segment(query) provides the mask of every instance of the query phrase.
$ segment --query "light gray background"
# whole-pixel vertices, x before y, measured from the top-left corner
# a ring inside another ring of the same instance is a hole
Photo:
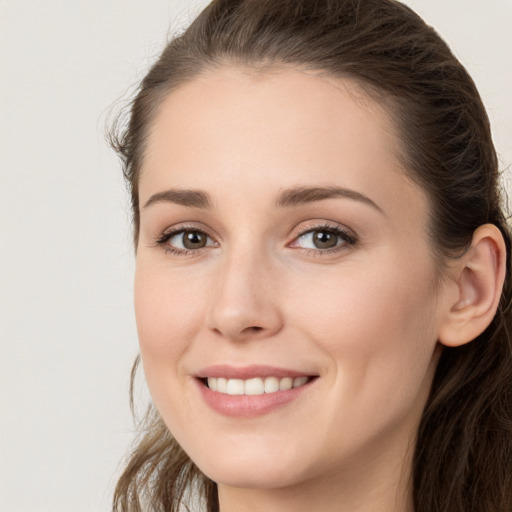
[[[103,135],[110,108],[129,93],[164,43],[172,20],[171,33],[183,26],[207,1],[145,0],[0,0],[0,256],[0,511],[13,512],[55,512],[108,511],[120,460],[134,435],[127,402],[130,363],[138,351],[132,305],[133,260],[129,227],[129,208],[115,155],[107,148]],[[411,0],[407,1],[447,39],[475,79],[488,108],[503,169],[512,164],[512,0]]]

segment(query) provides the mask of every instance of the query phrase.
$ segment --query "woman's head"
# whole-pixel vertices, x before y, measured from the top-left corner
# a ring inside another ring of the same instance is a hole
[[[352,408],[324,407],[313,415],[321,420],[324,414],[341,423],[339,412],[368,414],[372,403],[360,389],[369,386],[374,407],[381,406],[380,435],[401,417],[416,432],[425,406],[415,458],[415,502],[447,503],[470,484],[482,494],[491,493],[490,483],[475,477],[486,465],[472,444],[482,426],[482,410],[511,374],[505,316],[493,317],[497,299],[491,300],[478,326],[464,330],[462,308],[491,287],[461,271],[504,252],[502,238],[492,224],[502,232],[509,249],[509,239],[499,200],[496,159],[486,114],[472,81],[438,36],[407,8],[394,1],[246,1],[214,1],[183,35],[171,42],[144,80],[132,108],[130,125],[116,146],[125,160],[125,174],[131,187],[136,241],[138,245],[137,308],[143,358],[150,387],[160,412],[195,459],[198,448],[193,434],[196,409],[174,393],[186,379],[234,376],[219,363],[269,364],[300,373],[335,403],[357,397]],[[270,210],[278,191],[313,183],[319,208],[279,217]],[[203,211],[206,197],[181,193],[192,188],[209,192],[213,214],[183,214],[185,202]],[[164,252],[177,245],[202,254],[182,258]],[[254,238],[284,250],[255,251]],[[181,485],[177,476],[174,490],[160,482],[160,496],[170,496]],[[338,218],[334,186],[340,188],[344,214]],[[335,198],[319,200],[320,185],[329,186]],[[305,256],[301,244],[313,244],[321,256]],[[171,449],[171,440],[157,458],[162,471],[170,466],[161,453]],[[507,276],[501,308],[508,307],[510,282]],[[159,203],[181,203],[180,209],[157,210]],[[299,361],[288,361],[291,336]],[[206,460],[204,469],[215,479],[217,470]],[[465,472],[457,488],[452,479],[457,470]],[[173,286],[177,294],[168,302],[161,300]],[[388,418],[381,407],[388,396],[390,401]],[[324,252],[333,240],[339,252]],[[348,439],[355,446],[355,421]],[[336,444],[336,436],[325,435],[329,446]],[[455,276],[464,276],[464,295]],[[464,346],[441,351],[438,340],[451,347]],[[501,289],[502,269],[494,283]],[[240,295],[244,279],[249,294]],[[459,469],[471,462],[477,470]],[[339,377],[345,363],[347,378]],[[502,410],[493,404],[494,416]],[[451,322],[443,322],[448,310]]]

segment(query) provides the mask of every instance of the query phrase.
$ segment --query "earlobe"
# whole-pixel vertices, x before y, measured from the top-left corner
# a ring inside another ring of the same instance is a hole
[[[439,340],[444,346],[456,347],[472,341],[486,329],[494,317],[500,300],[506,269],[506,249],[502,234],[496,226],[490,224],[486,224],[479,227],[474,233],[471,246],[468,250],[456,263],[453,278],[456,291],[451,297],[455,297],[448,306],[440,328]]]

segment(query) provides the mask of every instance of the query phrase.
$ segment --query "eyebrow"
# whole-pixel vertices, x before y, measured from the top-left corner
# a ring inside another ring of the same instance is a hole
[[[275,201],[275,206],[280,207],[290,207],[333,198],[344,198],[358,201],[370,206],[384,214],[383,210],[372,200],[359,192],[349,189],[335,186],[319,187],[304,187],[306,186],[287,189],[281,192]],[[143,209],[157,203],[164,203],[168,202],[188,207],[206,209],[213,207],[209,197],[205,192],[199,190],[177,189],[170,189],[153,194],[145,204]]]
[[[176,189],[169,189],[152,195],[145,204],[144,209],[154,204],[164,202],[169,202],[189,207],[207,209],[211,208],[211,203],[207,194],[201,191],[196,190]]]
[[[329,186],[325,187],[301,187],[284,190],[279,196],[275,202],[276,206],[283,207],[287,207],[334,198],[344,198],[359,201],[374,208],[384,214],[383,210],[372,200],[359,192],[350,189],[334,186]]]

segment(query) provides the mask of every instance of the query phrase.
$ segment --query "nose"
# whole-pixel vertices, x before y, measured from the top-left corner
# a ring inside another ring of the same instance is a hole
[[[255,255],[242,254],[238,253],[229,256],[220,264],[215,277],[215,285],[209,301],[210,305],[207,323],[209,328],[217,334],[233,341],[268,338],[278,333],[283,328],[283,319],[279,302],[278,283],[269,263],[262,258]]]

